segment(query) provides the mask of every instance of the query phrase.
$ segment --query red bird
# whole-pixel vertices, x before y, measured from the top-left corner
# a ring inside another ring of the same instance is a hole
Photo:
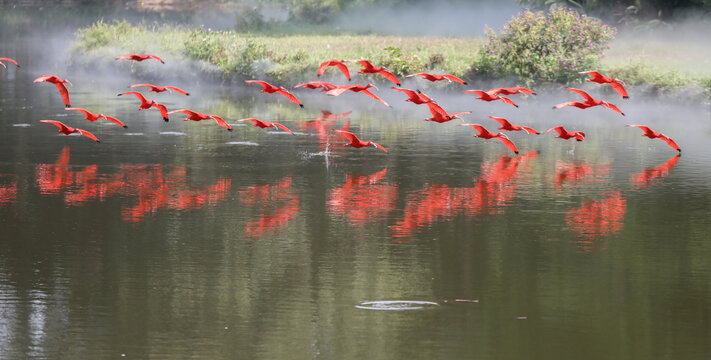
[[[16,60],[9,58],[4,57],[0,57],[0,66],[1,64],[4,68],[5,67],[7,66],[1,61],[7,61],[14,64],[19,68],[20,66]]]
[[[523,130],[530,134],[541,134],[532,128],[526,126],[514,125],[506,119],[507,118],[490,116],[488,117],[500,123],[502,126],[496,130],[515,131],[519,131]]]
[[[262,128],[274,127],[275,128],[280,128],[293,135],[294,135],[294,133],[284,125],[280,123],[276,122],[273,122],[265,121],[255,118],[243,118],[245,119],[236,120],[240,122],[245,121],[251,121],[255,124],[253,125]]]
[[[648,127],[644,125],[625,125],[631,127],[636,127],[642,129],[645,133],[641,135],[647,137],[651,139],[658,138],[665,141],[671,147],[680,152],[682,151],[677,144],[673,140],[662,133],[655,131]]]
[[[329,60],[320,64],[320,66],[317,72],[317,76],[321,76],[327,68],[331,66],[335,66],[343,72],[343,73],[350,82],[351,78],[348,67],[345,65],[345,61],[343,60]]]
[[[367,90],[371,87],[378,89],[375,85],[369,83],[365,85],[358,84],[346,86],[338,86],[334,89],[327,91],[327,95],[337,96],[341,94],[346,91],[360,92],[365,94],[370,97],[380,102],[389,107],[392,107],[386,102],[380,98],[369,90]]]
[[[490,101],[499,100],[505,103],[510,104],[516,107],[519,106],[510,99],[506,97],[495,94],[491,91],[475,90],[465,90],[464,93],[473,93],[479,95],[478,99],[484,100],[490,102]],[[491,90],[496,90],[495,88]]]
[[[98,119],[103,118],[127,129],[127,125],[126,125],[115,117],[102,114],[93,113],[83,108],[75,108],[71,107],[69,108],[65,108],[65,110],[70,110],[82,112],[85,116],[85,120],[86,119],[92,122],[96,121]]]
[[[189,95],[189,93],[177,87],[171,86],[159,86],[147,83],[144,83],[140,84],[135,84],[128,86],[132,88],[137,87],[148,87],[151,91],[159,93],[161,92],[168,91],[172,92],[172,90],[185,95]]]
[[[510,95],[520,93],[526,93],[534,95],[536,95],[537,94],[533,91],[529,89],[522,87],[501,87],[499,88],[494,88],[489,90],[488,92],[494,94],[498,95],[501,94],[506,95]]]
[[[128,92],[121,93],[117,95],[120,96],[128,94],[133,94],[141,101],[141,105],[139,106],[139,110],[145,109],[149,109],[153,107],[158,108],[164,121],[169,121],[169,115],[167,109],[164,104],[158,103],[153,100],[149,101],[139,92],[135,91],[130,91]]]
[[[425,79],[433,82],[437,81],[446,80],[457,82],[462,84],[467,85],[468,83],[457,77],[453,75],[449,74],[435,74],[424,72],[420,72],[404,76],[407,78],[416,76],[420,76]]]
[[[589,82],[594,82],[602,84],[605,83],[609,83],[624,99],[629,98],[626,90],[624,87],[624,82],[616,78],[611,78],[604,75],[597,71],[584,71],[578,73],[583,74],[589,74],[592,78],[585,80]]]
[[[297,104],[303,108],[303,104],[291,93],[288,90],[281,86],[278,87],[261,80],[246,80],[245,83],[256,83],[262,86],[264,88],[261,92],[265,92],[271,94],[276,92],[288,98],[292,102]]]
[[[556,126],[554,127],[549,129],[543,132],[544,134],[549,132],[553,130],[557,131],[560,135],[555,137],[559,138],[566,139],[574,138],[578,141],[583,141],[586,135],[583,131],[568,131],[562,126]]]
[[[364,67],[358,72],[363,74],[370,73],[378,73],[382,75],[387,79],[399,86],[401,85],[399,81],[395,75],[384,66],[379,67],[375,67],[370,61],[363,59],[359,60],[350,60],[350,62],[357,62]]]
[[[610,108],[610,109],[619,113],[624,116],[625,115],[618,107],[611,103],[604,100],[595,99],[590,95],[586,92],[582,90],[574,88],[566,88],[569,90],[577,93],[585,98],[585,101],[570,101],[555,105],[552,109],[555,109],[567,106],[572,106],[577,107],[583,109],[595,106],[601,105]]]
[[[336,132],[341,134],[347,138],[350,142],[344,145],[351,146],[356,148],[360,148],[369,146],[373,146],[382,150],[388,152],[385,148],[378,144],[372,141],[363,141],[359,139],[356,135],[350,132],[343,130],[333,130]]]
[[[190,120],[197,121],[211,119],[215,120],[219,126],[225,127],[228,131],[232,131],[232,127],[221,117],[213,114],[208,114],[199,112],[189,109],[179,109],[168,112],[167,114],[171,114],[173,113],[180,112],[189,115],[183,120],[186,121]]]
[[[49,123],[59,127],[59,131],[57,132],[63,133],[67,135],[74,133],[80,133],[80,134],[90,138],[97,142],[100,142],[98,138],[91,133],[83,129],[70,127],[59,121],[53,120],[40,120],[40,122]]]
[[[404,93],[409,97],[405,101],[413,102],[415,104],[423,104],[433,102],[433,100],[419,90],[416,91],[411,89],[403,88],[392,87],[393,90],[399,91]]]
[[[71,107],[70,100],[67,87],[63,84],[68,82],[71,86],[71,82],[67,79],[62,79],[54,75],[50,74],[46,74],[37,78],[32,82],[47,82],[54,83],[59,90],[65,105],[65,107]]]
[[[337,88],[337,85],[335,85],[329,82],[321,81],[310,81],[312,82],[307,82],[296,85],[294,88],[298,88],[302,87],[310,89],[322,89],[319,91],[323,92],[331,90]]]
[[[155,55],[151,54],[136,54],[130,53],[132,54],[127,54],[118,56],[115,58],[116,60],[121,59],[126,59],[138,61],[138,62],[143,61],[149,59],[154,59],[159,61],[164,64],[165,63],[162,59]]]
[[[468,114],[472,113],[470,111],[466,112],[448,113],[440,106],[434,102],[428,102],[427,105],[432,113],[433,117],[429,118],[425,118],[425,121],[434,121],[439,123],[443,123],[457,118],[461,119],[458,115]]]
[[[470,126],[476,129],[479,133],[472,136],[486,139],[490,139],[495,138],[499,140],[509,149],[518,155],[519,151],[513,142],[503,133],[499,132],[495,134],[490,131],[480,124],[474,124],[466,123],[464,124],[460,124],[460,126]]]

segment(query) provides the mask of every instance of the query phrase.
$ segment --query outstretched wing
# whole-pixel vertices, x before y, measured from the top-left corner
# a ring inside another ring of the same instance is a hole
[[[342,130],[334,130],[334,132],[339,133],[346,137],[351,143],[356,143],[360,142],[360,139],[354,134],[348,131]]]
[[[462,123],[464,124],[460,124],[460,126],[470,126],[477,130],[479,133],[479,135],[486,134],[484,133],[489,133],[489,130],[484,127],[484,126],[480,124],[470,123]]]
[[[284,125],[280,123],[276,122],[272,122],[273,126],[280,128],[289,133],[293,135],[294,133]]]
[[[338,68],[338,70],[339,68],[349,81],[351,80],[351,78],[348,67],[342,62],[338,62],[334,65]]]
[[[543,134],[547,133],[553,130],[557,131],[559,134],[560,135],[561,135],[566,132],[566,131],[563,126],[555,126],[543,132]]]
[[[71,105],[67,87],[61,82],[57,82],[59,83],[55,83],[56,87],[58,88],[64,103],[67,108],[71,107]]]
[[[298,104],[299,106],[303,108],[303,104],[291,93],[288,91],[284,89],[281,89],[277,91],[277,92],[288,98],[291,102]]]
[[[423,76],[421,77],[426,78],[426,77],[431,74],[424,72],[420,72],[411,74],[405,76],[405,78],[408,78],[416,76]]]
[[[583,97],[587,101],[594,101],[594,98],[586,92],[584,90],[573,88],[566,88],[569,90],[577,93]]]
[[[593,81],[596,80],[603,81],[604,75],[597,71],[581,71],[580,74],[587,74],[591,76],[591,78],[587,80],[589,81]]]
[[[390,71],[386,69],[381,69],[381,70],[377,72],[379,73],[389,80],[396,84],[398,86],[400,86],[401,85],[399,81],[395,75]]]
[[[506,147],[513,152],[517,154],[520,153],[515,145],[508,137],[504,136],[497,136],[496,138],[502,142],[503,142]]]
[[[209,117],[215,120],[218,125],[225,128],[229,131],[232,131],[232,128],[224,119],[217,115],[211,114],[210,113]]]
[[[615,105],[607,101],[602,101],[602,105],[607,107],[619,113],[624,116],[625,114]]]
[[[128,91],[130,92],[126,92],[118,94],[117,96],[127,95],[128,94],[132,94],[136,96],[141,102],[142,104],[144,103],[148,103],[148,101],[140,92],[134,91]]]
[[[375,147],[380,149],[387,153],[388,153],[387,149],[386,149],[382,146],[372,141],[371,140],[371,145],[375,146]]]
[[[443,74],[442,76],[447,79],[451,81],[457,82],[465,85],[469,84],[460,78],[450,74]]]
[[[508,98],[504,96],[498,95],[498,99],[505,103],[512,105],[516,107],[518,107],[518,105],[509,98]]]
[[[625,88],[621,82],[614,81],[609,84],[624,98],[629,98],[629,97]]]
[[[663,140],[670,146],[676,150],[680,152],[681,152],[681,150],[679,146],[670,138],[663,134],[660,134],[659,138]]]
[[[139,87],[147,87],[151,89],[153,91],[157,91],[158,89],[158,87],[152,84],[146,83],[142,83],[140,84],[133,84],[129,86],[130,88]]]
[[[54,125],[58,127],[59,127],[60,130],[58,131],[65,133],[71,133],[73,129],[69,128],[68,126],[61,122],[56,120],[40,120],[40,122],[53,124]]]
[[[155,55],[151,54],[146,54],[147,57],[150,58],[157,60],[164,64],[165,62],[159,57]]]
[[[575,137],[577,141],[583,141],[586,135],[585,134],[583,131],[575,131]]]
[[[645,135],[649,137],[657,137],[657,136],[656,132],[647,126],[643,125],[635,124],[632,124],[628,125],[624,125],[630,127],[635,127],[639,128],[644,131]]]
[[[118,56],[114,59],[132,59],[135,54],[125,54],[123,55]]]
[[[419,95],[416,91],[411,89],[405,88],[392,87],[391,89],[397,91],[403,92],[407,94],[410,97],[419,97]]]
[[[113,122],[114,123],[125,128],[127,128],[127,125],[126,125],[118,119],[112,116],[101,114],[103,115],[102,117],[109,121]]]
[[[441,106],[434,102],[428,102],[426,104],[430,110],[433,116],[437,116],[438,114],[441,116],[446,117],[448,114]]]
[[[78,111],[84,114],[88,120],[89,119],[91,121],[89,118],[91,117],[89,116],[96,115],[83,108],[67,107],[65,107],[65,110],[69,110]]]
[[[245,83],[256,83],[260,85],[265,89],[272,87],[274,87],[274,86],[265,81],[259,80],[245,80]]]
[[[89,138],[97,142],[100,142],[99,139],[90,132],[86,130],[77,128],[76,129],[80,134]]]
[[[189,95],[189,93],[184,90],[174,86],[165,86],[166,89],[169,89],[175,91],[184,95]]]
[[[527,126],[519,125],[523,130],[530,134],[539,134],[541,133],[532,128]]]
[[[472,93],[480,96],[484,96],[488,94],[485,91],[476,89],[472,89],[470,90],[466,90],[463,92],[468,93]]]
[[[159,109],[161,115],[164,121],[168,122],[169,120],[169,116],[168,111],[165,105],[161,103],[153,103],[151,106],[156,108]]]
[[[512,126],[512,125],[506,118],[500,117],[490,116],[488,117],[498,122],[505,128],[511,128]]]
[[[345,86],[341,86],[337,85],[335,88],[331,89],[326,92],[327,95],[335,96],[339,96],[340,95],[344,92],[349,90],[356,85]]]
[[[386,106],[391,107],[389,104],[382,99],[380,98],[369,90],[367,89],[363,90],[360,91],[360,92],[365,94],[374,99],[382,103]]]
[[[19,68],[20,66],[16,60],[9,58],[4,57],[0,57],[0,61],[6,61],[10,62],[14,64]],[[4,64],[3,65],[4,67]]]
[[[578,104],[582,104],[581,102],[577,101],[567,101],[553,106],[553,109],[556,109],[561,108],[567,106],[577,106]]]
[[[318,70],[317,71],[317,76],[321,76],[328,67],[331,66],[332,59],[327,61],[323,62],[320,65]]]

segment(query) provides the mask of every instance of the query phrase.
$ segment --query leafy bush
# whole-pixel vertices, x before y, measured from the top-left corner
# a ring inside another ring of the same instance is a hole
[[[578,71],[596,69],[608,42],[614,38],[616,29],[603,24],[598,20],[581,15],[570,9],[556,8],[544,13],[525,10],[507,22],[500,34],[487,28],[486,31],[489,41],[480,51],[474,68],[478,76],[491,78],[516,77],[519,81],[529,85],[535,82],[569,82],[580,78]]]
[[[79,29],[77,32],[78,43],[81,44],[80,50],[85,51],[103,47],[110,43],[118,40],[123,37],[134,36],[145,30],[131,25],[131,24],[124,20],[114,20],[112,24],[105,23],[103,20],[99,20],[87,28]]]
[[[291,9],[291,16],[299,20],[315,23],[323,23],[328,21],[335,14],[340,10],[340,8],[338,0],[294,0],[293,6]]]
[[[381,65],[385,66],[397,76],[401,76],[424,70],[426,66],[418,55],[403,54],[402,49],[397,47],[388,46],[383,49],[386,55],[380,62]]]
[[[185,41],[185,53],[190,58],[207,61],[212,64],[217,66],[227,72],[232,72],[242,76],[250,77],[255,75],[254,63],[263,58],[267,57],[265,46],[249,38],[240,39],[235,32],[211,31],[201,28],[192,30]]]

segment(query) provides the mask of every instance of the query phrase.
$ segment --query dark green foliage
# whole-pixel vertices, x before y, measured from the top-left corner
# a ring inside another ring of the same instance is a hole
[[[485,30],[490,41],[480,50],[478,60],[474,65],[475,75],[481,78],[498,78],[513,77],[526,84],[537,82],[557,82],[566,83],[580,78],[578,71],[589,70],[598,67],[603,51],[614,37],[617,30],[603,24],[598,20],[582,15],[570,9],[556,8],[544,13],[525,10],[507,22],[499,34],[490,29]]]

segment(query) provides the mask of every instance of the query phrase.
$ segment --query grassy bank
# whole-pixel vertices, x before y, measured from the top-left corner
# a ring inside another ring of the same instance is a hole
[[[315,72],[321,62],[328,59],[351,59],[366,58],[377,64],[386,66],[399,76],[419,71],[447,72],[474,81],[478,76],[472,69],[476,67],[477,53],[487,40],[483,38],[408,37],[373,35],[270,35],[239,33],[232,31],[213,31],[204,28],[192,29],[172,25],[150,26],[135,26],[125,22],[105,23],[101,21],[78,31],[73,53],[92,60],[110,62],[118,54],[130,52],[144,52],[159,53],[175,62],[189,62],[198,72],[223,80],[237,80],[257,77],[277,82],[293,83],[315,79]],[[655,40],[635,41],[634,37],[614,40],[599,69],[622,79],[631,85],[645,85],[652,91],[694,86],[705,88],[707,96],[711,96],[711,67],[703,64],[709,60],[704,51],[699,51],[699,45],[683,42],[663,43]],[[683,56],[693,51],[695,57]]]

